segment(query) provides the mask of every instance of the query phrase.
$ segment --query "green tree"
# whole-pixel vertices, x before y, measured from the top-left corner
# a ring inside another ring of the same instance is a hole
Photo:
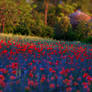
[[[58,39],[62,39],[66,40],[66,36],[68,36],[66,34],[68,33],[69,29],[71,26],[69,17],[65,16],[61,16],[63,17],[58,17],[57,20],[57,22],[55,26],[55,38]]]
[[[34,15],[34,11],[33,13],[35,7],[32,1],[32,0],[30,1],[32,2],[27,2],[24,0],[20,0],[22,1],[14,1],[18,4],[16,5],[20,7],[17,7],[17,8],[19,12],[19,26],[18,24],[14,32],[15,33],[17,33],[25,35],[25,34],[28,35],[32,35],[31,31],[30,27],[31,29],[31,26],[33,26],[35,22],[34,17],[35,13]]]
[[[34,0],[35,2],[36,4],[37,2],[37,8],[38,12],[40,12],[44,13],[44,22],[46,26],[48,23],[48,18],[49,14],[48,16],[49,9],[51,9],[54,4],[56,6],[59,2],[61,0],[56,1],[58,0]]]
[[[6,27],[7,28],[8,28],[12,30],[12,28],[16,26],[18,24],[19,20],[18,14],[17,5],[13,2],[15,1],[9,0],[0,0],[0,22],[1,26],[0,24],[1,30],[3,30],[4,33]],[[12,27],[11,28],[11,26],[12,26]]]
[[[89,8],[90,2],[92,0],[61,0],[64,2],[71,5],[74,4],[78,5],[77,6],[76,9],[81,9],[83,11],[87,12]]]
[[[31,5],[29,4],[31,3],[27,3],[26,0],[13,0],[15,1],[11,0],[2,0],[4,1],[0,1],[0,20],[1,18],[0,23],[2,28],[0,28],[4,31],[2,32],[6,31],[7,32],[11,32],[15,29],[16,29],[17,26],[21,25],[26,23],[27,27],[31,27],[29,26],[33,23],[32,18],[32,9],[33,9]]]

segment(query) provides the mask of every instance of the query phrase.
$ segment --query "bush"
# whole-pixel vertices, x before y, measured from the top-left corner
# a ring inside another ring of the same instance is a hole
[[[60,39],[64,39],[65,40],[66,39],[66,35],[69,30],[69,29],[71,26],[69,18],[70,17],[64,16],[60,17],[58,17],[57,22],[55,26],[55,37],[54,38],[59,40]]]
[[[16,27],[11,25],[5,25],[4,33],[13,33],[13,32]]]
[[[33,35],[37,36],[46,37],[50,37],[50,38],[54,36],[54,33],[53,28],[45,25],[41,25],[41,26],[36,25],[36,26],[31,27],[31,31]]]
[[[32,35],[31,31],[28,26],[24,23],[23,23],[19,25],[18,25],[14,31],[12,32],[15,34],[17,34],[28,35]]]
[[[44,37],[48,37],[53,38],[54,36],[54,31],[52,27],[44,25],[42,28],[43,29],[42,34],[41,36]]]
[[[76,34],[73,30],[71,26],[68,30],[68,32],[66,34],[66,39],[64,40],[72,41],[77,40],[77,38]]]
[[[77,27],[73,29],[76,34],[77,40],[81,40],[81,41],[87,38],[92,35],[92,24],[90,23],[85,23],[84,21],[80,21],[80,23],[76,26]]]
[[[35,25],[34,25],[30,27],[32,34],[36,36],[41,36],[42,32],[42,30],[41,26]]]
[[[90,43],[92,43],[92,36],[89,37],[83,40],[83,42]]]

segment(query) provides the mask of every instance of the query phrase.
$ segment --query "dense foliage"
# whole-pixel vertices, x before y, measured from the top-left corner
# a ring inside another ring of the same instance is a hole
[[[92,24],[91,22],[87,23],[84,23],[84,21],[80,21],[80,23],[75,27],[73,27],[70,21],[69,15],[75,12],[75,10],[80,9],[81,11],[86,13],[90,15],[91,16],[92,7],[90,4],[92,1],[92,0],[72,0],[0,0],[0,30],[1,32],[17,34],[28,35],[32,35],[44,37],[51,37],[55,39],[70,40],[78,40],[83,41],[85,38],[85,40],[91,38],[92,34]]]

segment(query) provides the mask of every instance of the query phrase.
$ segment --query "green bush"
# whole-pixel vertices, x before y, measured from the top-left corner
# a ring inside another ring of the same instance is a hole
[[[73,30],[71,26],[68,30],[68,32],[66,34],[66,39],[64,40],[72,41],[77,40],[77,38],[76,34]]]
[[[41,36],[42,32],[42,30],[41,26],[35,25],[33,26],[31,26],[30,29],[33,35],[37,36]]]
[[[90,43],[92,43],[92,36],[89,37],[83,40],[83,42]]]
[[[37,36],[46,37],[51,37],[49,38],[53,37],[54,33],[53,28],[45,25],[41,25],[41,26],[36,25],[32,27],[31,26],[31,31],[33,35]]]
[[[55,26],[55,34],[54,38],[57,39],[62,39],[66,40],[66,36],[68,35],[66,35],[69,30],[69,29],[71,26],[69,17],[65,16],[61,16],[63,17],[58,17],[57,20],[57,22]]]
[[[77,39],[77,40],[81,40],[81,41],[88,38],[88,37],[92,35],[92,23],[85,23],[84,21],[80,21],[78,25],[77,24],[76,28],[73,29],[76,35]]]
[[[9,24],[10,25],[5,25],[4,33],[13,33],[13,32],[16,27]]]
[[[19,25],[18,25],[13,32],[15,34],[28,35],[32,35],[31,30],[30,31],[29,27],[26,27],[28,26],[24,23],[23,23]]]
[[[42,30],[42,35],[40,36],[44,37],[48,37],[53,38],[54,36],[54,31],[52,27],[44,25],[42,28],[43,32]]]

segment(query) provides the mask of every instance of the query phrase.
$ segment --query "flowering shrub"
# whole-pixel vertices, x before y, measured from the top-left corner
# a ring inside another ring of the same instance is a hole
[[[89,45],[76,42],[68,42],[61,41],[41,40],[36,40],[28,39],[24,40],[20,38],[16,38],[16,39],[4,37],[0,39],[0,92],[91,92],[92,84],[92,46],[90,43]]]

